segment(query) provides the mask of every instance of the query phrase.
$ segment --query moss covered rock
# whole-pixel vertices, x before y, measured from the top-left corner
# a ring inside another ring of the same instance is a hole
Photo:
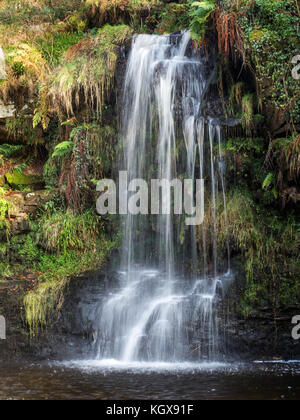
[[[43,177],[35,175],[29,175],[15,171],[13,173],[9,173],[5,175],[5,176],[7,183],[14,187],[21,186],[30,186],[43,184]]]

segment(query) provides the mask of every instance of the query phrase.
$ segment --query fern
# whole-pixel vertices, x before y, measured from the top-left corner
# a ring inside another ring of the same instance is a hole
[[[189,3],[190,10],[189,11],[189,17],[191,18],[191,22],[190,29],[192,38],[196,39],[200,39],[204,37],[206,28],[206,23],[208,19],[211,14],[216,8],[216,6],[212,0],[199,1],[195,2],[190,0]]]
[[[23,171],[27,168],[27,164],[24,162],[23,163],[15,167],[14,170],[15,172],[21,175],[22,173],[23,175]]]
[[[3,155],[5,158],[9,158],[14,156],[18,154],[23,148],[23,146],[19,145],[15,145],[4,144],[0,145],[0,155]]]
[[[262,185],[262,189],[264,190],[268,190],[273,184],[275,180],[275,177],[273,173],[269,173],[266,177]]]
[[[73,151],[74,145],[75,144],[71,141],[64,141],[56,146],[54,150],[54,152],[52,156],[53,158],[58,157],[63,157],[69,154]]]

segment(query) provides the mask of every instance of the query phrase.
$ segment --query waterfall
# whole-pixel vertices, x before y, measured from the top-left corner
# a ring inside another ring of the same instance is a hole
[[[125,76],[122,121],[123,153],[120,165],[128,174],[129,180],[139,178],[149,181],[153,179],[197,179],[209,179],[207,196],[211,199],[213,210],[213,267],[209,268],[205,229],[184,225],[184,216],[172,214],[125,216],[121,267],[118,276],[118,283],[111,287],[109,294],[99,306],[95,315],[95,347],[98,359],[115,359],[126,362],[136,361],[171,362],[190,360],[217,360],[222,352],[219,330],[219,318],[217,308],[225,275],[219,273],[216,230],[216,216],[217,196],[220,190],[226,207],[224,171],[221,131],[217,121],[211,119],[207,121],[201,114],[203,106],[203,98],[209,78],[207,59],[204,54],[194,52],[188,31],[180,34],[163,36],[139,35],[134,38]],[[202,237],[202,255],[198,254],[197,240]]]

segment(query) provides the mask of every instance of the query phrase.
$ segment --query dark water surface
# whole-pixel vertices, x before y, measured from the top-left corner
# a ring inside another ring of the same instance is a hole
[[[257,399],[280,400],[295,400],[300,399],[300,362],[280,363],[257,363],[242,365],[190,365],[186,364],[172,365],[151,365],[145,364],[121,365],[112,361],[94,362],[80,362],[59,363],[47,364],[17,364],[6,366],[0,366],[0,399],[23,399],[27,400],[48,399],[102,399],[106,400],[115,399],[210,399]]]

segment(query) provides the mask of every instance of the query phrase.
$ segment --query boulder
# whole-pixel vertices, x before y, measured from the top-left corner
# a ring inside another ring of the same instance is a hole
[[[43,177],[41,176],[33,175],[29,175],[22,173],[17,172],[19,171],[14,171],[13,173],[9,173],[5,175],[6,180],[8,184],[12,187],[16,188],[19,186],[27,186],[42,185],[43,183]]]

